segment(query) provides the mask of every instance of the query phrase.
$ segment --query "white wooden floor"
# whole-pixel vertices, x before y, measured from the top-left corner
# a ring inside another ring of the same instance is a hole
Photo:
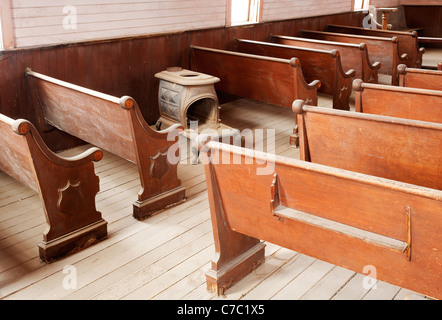
[[[364,285],[370,284],[364,274],[355,273],[278,246],[267,243],[266,262],[255,271],[229,290],[223,298],[206,291],[205,274],[209,267],[214,251],[205,178],[202,165],[190,165],[185,158],[179,166],[179,176],[187,190],[187,201],[140,222],[132,218],[132,204],[140,187],[136,166],[106,152],[103,160],[96,164],[96,172],[100,178],[101,189],[96,199],[98,209],[108,223],[108,238],[85,250],[50,264],[42,263],[38,257],[37,244],[45,227],[43,214],[38,195],[4,174],[0,172],[0,299],[200,299],[204,300],[215,299],[349,299],[353,300],[368,299],[427,299],[424,296],[383,282],[370,282],[376,286],[364,290]],[[299,157],[299,151],[288,146],[288,136],[292,129],[294,119],[291,110],[242,99],[222,106],[221,117],[223,123],[239,128],[274,128],[276,132],[276,153],[290,157]],[[321,95],[320,106],[330,106],[331,99]],[[75,273],[75,281],[70,280]]]

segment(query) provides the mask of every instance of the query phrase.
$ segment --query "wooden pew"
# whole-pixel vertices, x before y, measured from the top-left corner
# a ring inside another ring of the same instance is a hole
[[[344,33],[362,35],[380,37],[397,37],[398,41],[399,53],[401,54],[405,53],[409,56],[405,63],[408,67],[415,68],[421,68],[422,64],[422,57],[426,49],[419,47],[418,39],[418,35],[417,31],[408,32],[406,31],[382,30],[378,29],[366,29],[362,27],[357,27],[340,25],[336,25],[329,24],[327,27],[327,31],[340,33]]]
[[[353,84],[353,89],[355,93],[355,111],[360,112],[402,118],[433,122],[442,123],[442,91],[384,85],[363,83],[360,79],[356,79]]]
[[[294,109],[299,127],[300,153],[300,159],[320,164],[381,177],[422,186],[433,189],[442,190],[442,173],[440,169],[442,164],[442,123],[430,122],[372,114],[364,114],[356,112],[346,113],[330,112],[325,108],[314,109],[303,105],[302,101],[298,105],[294,102]]]
[[[302,72],[307,82],[317,79],[322,83],[318,91],[333,97],[333,108],[339,109],[350,110],[349,100],[351,93],[351,84],[355,75],[355,70],[351,69],[347,71],[343,69],[341,61],[341,55],[339,51],[335,49],[331,50],[323,50],[277,44],[276,43],[255,41],[240,39],[236,39],[236,47],[239,52],[258,55],[289,59],[296,56],[300,61],[302,65]]]
[[[387,74],[392,76],[391,85],[397,85],[398,83],[397,66],[406,62],[408,58],[407,54],[399,55],[398,44],[398,37],[393,37],[389,38],[385,37],[377,37],[328,32],[301,30],[299,35],[306,38],[330,41],[359,44],[364,43],[367,45],[369,54],[371,61],[377,61],[381,63],[381,68],[379,69],[379,73]]]
[[[365,82],[374,83],[378,83],[378,71],[382,65],[378,62],[371,63],[368,52],[368,46],[364,43],[358,44],[338,42],[327,41],[303,38],[278,35],[271,35],[270,40],[276,43],[287,45],[324,50],[332,50],[336,49],[340,52],[341,62],[344,70],[354,69],[356,73],[355,78],[361,79]]]
[[[411,87],[424,89],[437,90],[442,90],[442,72],[435,70],[422,69],[412,68],[408,68],[406,65],[402,64],[398,66],[399,82],[399,86],[406,87]]]
[[[215,84],[216,89],[231,94],[285,107],[290,108],[293,98],[304,96],[313,105],[317,105],[317,90],[321,85],[320,81],[316,79],[308,84],[304,78],[301,66],[301,62],[297,58],[285,59],[280,59],[256,55],[247,54],[231,51],[195,46],[190,47],[191,66],[196,71],[213,75],[220,78],[220,82]]]
[[[311,162],[277,156],[210,141],[202,148],[208,191],[216,254],[210,269],[206,274],[206,282],[209,290],[221,294],[263,263],[265,246],[261,239],[342,267],[361,273],[368,264],[374,266],[377,279],[436,298],[442,298],[442,238],[439,231],[441,227],[442,191],[321,164],[314,163],[316,153],[320,152],[326,157],[340,155],[332,148],[332,152],[312,151],[312,148],[328,146],[328,136],[333,140],[336,131],[341,140],[337,144],[354,145],[356,149],[362,147],[367,153],[361,156],[378,163],[387,164],[379,158],[383,145],[368,149],[363,142],[371,140],[374,132],[377,141],[383,141],[381,132],[375,130],[385,125],[387,133],[393,131],[388,120],[379,124],[371,120],[365,121],[363,130],[348,124],[354,112],[315,107],[304,108],[298,116],[308,134],[303,137],[310,151]],[[349,151],[341,156],[344,165],[357,165],[359,160]],[[425,127],[421,130],[431,132],[426,138],[438,136],[432,143],[440,144],[441,124],[434,130]],[[414,153],[401,152],[401,156],[406,157],[416,168]],[[273,168],[270,174],[257,174],[264,166]],[[419,149],[421,136],[417,136],[414,143]],[[419,165],[426,166],[426,158],[418,160]],[[410,127],[406,125],[397,130],[407,132]],[[316,132],[315,139],[309,136],[311,130]],[[325,114],[320,109],[325,109],[333,115]],[[442,158],[439,150],[438,155],[439,165]],[[323,122],[328,124],[327,128],[321,128]],[[403,173],[407,176],[408,164]]]
[[[74,157],[62,157],[52,152],[43,141],[35,127],[28,121],[22,119],[14,120],[0,113],[0,169],[4,172],[38,193],[41,200],[46,220],[47,226],[43,234],[43,240],[38,244],[40,260],[48,262],[81,250],[105,238],[107,234],[107,223],[96,209],[95,202],[95,197],[99,190],[99,178],[95,175],[93,161],[98,162],[104,154],[100,150],[94,147]]]
[[[303,97],[313,105],[317,105],[317,91],[321,84],[319,80],[313,80],[310,84],[305,81],[299,58],[283,59],[242,53],[196,46],[190,46],[190,62],[192,70],[215,76],[221,79],[215,85],[215,89],[232,95],[244,97],[284,107],[290,108],[293,100],[297,97]],[[295,135],[290,135],[290,142],[291,146],[297,144]]]
[[[177,163],[168,162],[168,150],[178,142],[178,131],[182,126],[174,125],[164,131],[156,131],[146,124],[136,102],[133,98],[126,96],[119,98],[91,90],[44,75],[32,71],[28,69],[26,73],[30,88],[37,110],[48,124],[81,139],[130,161],[137,164],[140,178],[141,186],[137,201],[133,204],[133,216],[137,219],[141,220],[158,211],[168,206],[179,203],[185,199],[185,190],[177,176]]]

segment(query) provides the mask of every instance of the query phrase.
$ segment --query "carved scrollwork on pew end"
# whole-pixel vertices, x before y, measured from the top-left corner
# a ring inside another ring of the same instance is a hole
[[[164,153],[158,152],[155,156],[151,157],[150,176],[158,180],[161,180],[164,175],[169,171],[170,167],[169,160],[168,162],[167,156],[167,152]]]

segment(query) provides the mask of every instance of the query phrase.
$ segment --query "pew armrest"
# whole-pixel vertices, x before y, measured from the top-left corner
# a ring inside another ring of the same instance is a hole
[[[376,62],[372,64],[372,69],[380,69],[382,65],[380,62]]]
[[[348,78],[354,77],[356,73],[357,72],[353,69],[348,70],[345,74],[345,77]]]
[[[70,157],[65,157],[58,155],[48,148],[42,139],[40,135],[34,126],[29,121],[22,119],[17,119],[13,124],[13,129],[16,134],[23,135],[30,134],[40,150],[45,156],[45,157],[55,165],[67,168],[73,168],[81,166],[87,163],[92,161],[97,162],[101,160],[103,156],[103,152],[97,147],[92,147],[85,151],[77,155]]]

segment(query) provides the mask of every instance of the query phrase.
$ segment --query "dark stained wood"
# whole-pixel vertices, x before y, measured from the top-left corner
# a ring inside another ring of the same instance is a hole
[[[274,42],[286,45],[309,48],[324,50],[338,50],[340,53],[341,62],[344,70],[354,69],[356,73],[355,78],[361,79],[365,82],[374,83],[378,83],[378,71],[382,65],[378,62],[371,62],[368,52],[368,46],[364,43],[358,44],[338,42],[327,41],[303,38],[278,35],[272,35],[270,40]]]
[[[442,6],[438,5],[403,5],[404,9],[405,16],[408,26],[422,28],[419,32],[419,36],[426,37],[442,37],[442,25],[436,22],[442,21]]]
[[[185,197],[185,189],[181,186],[181,182],[177,177],[177,160],[174,164],[168,160],[168,152],[176,147],[180,125],[176,124],[165,130],[157,131],[148,126],[144,120],[136,102],[133,98],[126,96],[119,98],[91,90],[31,71],[27,69],[26,76],[29,82],[29,89],[34,95],[36,112],[41,114],[42,119],[39,123],[45,122],[50,125],[130,161],[137,164],[141,182],[141,189],[138,195],[138,200],[134,203],[133,212],[134,217],[141,220],[166,207],[183,201]]]
[[[320,81],[314,79],[310,84],[305,81],[300,61],[296,58],[284,59],[270,57],[209,48],[203,47],[191,46],[191,69],[200,72],[218,77],[221,80],[215,84],[215,88],[218,92],[222,92],[237,96],[244,97],[276,105],[287,107],[291,107],[293,100],[303,97],[313,105],[317,105],[317,91],[320,86]],[[290,136],[290,144],[296,144],[295,137]]]
[[[442,209],[442,191],[303,161],[265,154],[247,149],[211,142],[202,149],[208,148],[208,152],[203,151],[216,253],[210,271],[205,275],[208,289],[221,294],[263,262],[263,246],[259,240],[267,241],[357,272],[362,272],[364,266],[373,265],[376,269],[376,279],[439,298],[442,294],[439,284],[442,280],[440,221],[439,217]],[[267,174],[259,174],[257,170],[275,165]],[[241,164],[233,164],[233,157],[241,159]],[[344,162],[358,162],[348,156]],[[345,113],[351,112],[329,109],[336,112]],[[323,134],[331,137],[331,130]],[[230,163],[221,160],[230,158]]]
[[[397,37],[398,40],[399,54],[407,53],[408,57],[405,63],[408,67],[415,68],[421,68],[422,64],[422,57],[426,49],[419,47],[418,39],[418,35],[417,31],[408,32],[406,31],[382,30],[378,29],[366,29],[362,27],[358,27],[342,25],[331,25],[331,24],[327,26],[327,31],[335,32],[340,33],[347,33],[352,34],[372,36],[379,37]]]
[[[437,90],[442,90],[442,72],[435,70],[430,70],[414,68],[409,68],[404,65],[398,65],[399,81],[399,86],[406,87],[411,87],[424,89]]]
[[[354,35],[339,33],[325,32],[310,30],[300,30],[300,36],[312,39],[359,44],[364,43],[367,45],[370,58],[372,62],[381,62],[381,67],[379,73],[387,74],[392,76],[391,83],[393,85],[398,85],[397,67],[399,64],[404,63],[408,58],[406,54],[399,55],[398,46],[398,39],[394,37],[392,38],[386,38],[366,36]]]
[[[442,123],[442,91],[403,87],[364,83],[358,79],[353,82],[353,89],[355,93],[355,111],[360,112],[409,119],[439,123]]]
[[[215,88],[220,91],[226,92],[231,94],[290,108],[293,100],[299,97],[303,97],[313,105],[317,105],[317,93],[320,83],[317,79],[311,80],[311,83],[307,83],[302,72],[302,66],[298,58],[290,59],[279,59],[261,55],[254,55],[235,52],[204,47],[191,46],[191,59],[192,69],[196,71],[212,75],[220,78],[220,82],[215,84]]]
[[[49,262],[59,258],[79,251],[105,238],[107,234],[107,223],[96,209],[95,202],[95,197],[99,190],[99,180],[94,171],[94,162],[101,160],[103,154],[98,148],[92,148],[74,157],[68,158],[61,157],[49,150],[40,137],[38,132],[30,122],[25,120],[15,120],[0,114],[0,169],[28,187],[38,192],[45,213],[47,228],[43,235],[43,240],[38,245],[41,260]]]
[[[349,100],[351,93],[351,84],[355,75],[355,69],[344,70],[341,61],[341,54],[337,49],[329,50],[314,49],[308,48],[277,44],[275,43],[238,39],[237,44],[238,51],[246,53],[288,59],[295,57],[300,60],[302,67],[302,72],[307,82],[318,80],[322,83],[317,92],[319,92],[333,96],[333,108],[348,110],[350,109]]]

